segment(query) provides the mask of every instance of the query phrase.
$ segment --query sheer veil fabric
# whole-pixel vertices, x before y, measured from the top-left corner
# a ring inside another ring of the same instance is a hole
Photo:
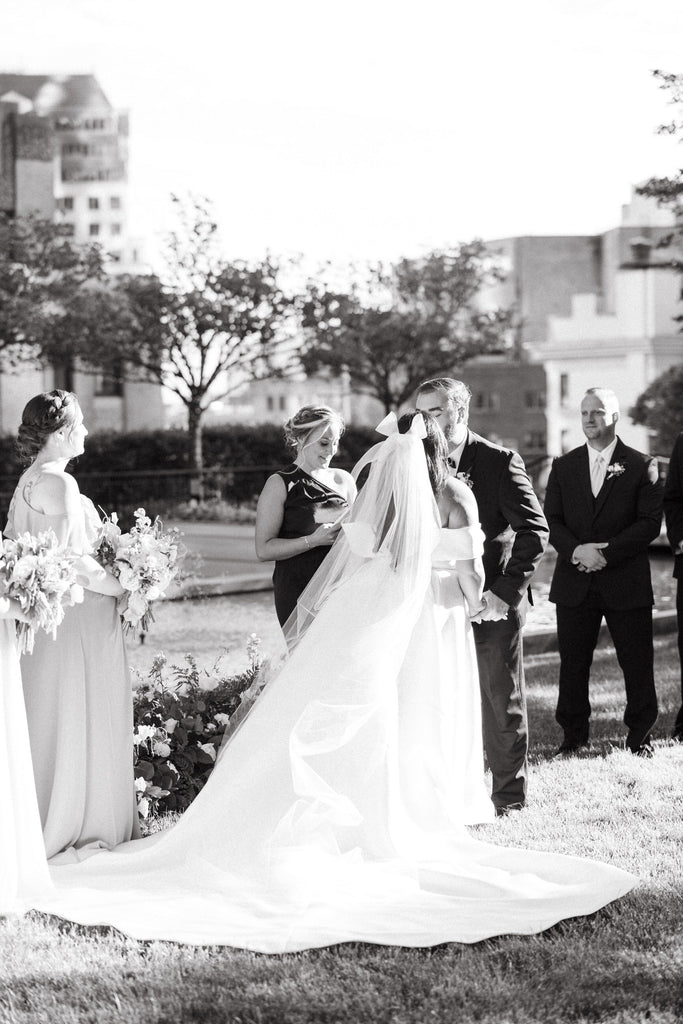
[[[447,720],[464,707],[459,735],[468,751],[458,770],[478,776],[485,802],[482,762],[472,769],[481,747],[467,742],[479,720],[471,699],[441,704],[445,693],[474,692],[476,669],[470,656],[448,661],[448,672],[464,664],[468,679],[447,678],[434,648],[435,610],[446,608],[459,638],[468,637],[464,605],[453,583],[444,582],[443,533],[461,534],[445,554],[473,557],[477,531],[442,531],[431,491],[420,434],[392,434],[368,453],[356,470],[369,466],[369,474],[343,532],[301,599],[287,630],[292,654],[223,749],[208,784],[172,830],[51,871],[58,894],[39,908],[85,924],[110,924],[137,938],[226,945],[273,954],[353,941],[422,947],[448,941],[473,942],[502,933],[536,933],[564,918],[590,913],[627,892],[637,880],[625,872],[596,862],[480,843],[469,834],[462,821],[477,820],[481,801],[464,797],[462,782],[448,778]]]

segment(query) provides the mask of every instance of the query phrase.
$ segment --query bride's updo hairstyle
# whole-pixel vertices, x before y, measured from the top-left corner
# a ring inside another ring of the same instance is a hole
[[[344,419],[335,411],[324,404],[319,406],[305,406],[299,409],[284,425],[284,433],[286,444],[296,450],[300,444],[304,447],[313,440],[317,439],[313,432],[319,437],[330,426],[338,428],[339,436],[343,434],[345,427]]]
[[[22,414],[22,421],[18,431],[16,444],[22,462],[31,463],[42,449],[48,437],[64,426],[71,426],[75,423],[79,409],[79,404],[75,393],[57,389],[52,391],[38,394],[27,403]]]
[[[448,447],[443,433],[437,421],[430,413],[422,411],[405,413],[398,419],[398,428],[400,433],[407,433],[415,417],[421,415],[427,432],[423,440],[423,444],[431,487],[435,497],[441,492],[448,478],[448,467],[447,463]]]

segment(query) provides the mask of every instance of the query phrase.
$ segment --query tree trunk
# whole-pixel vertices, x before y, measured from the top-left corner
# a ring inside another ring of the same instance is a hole
[[[190,478],[190,491],[191,497],[201,501],[204,496],[203,463],[202,438],[202,412],[199,402],[188,405],[188,429],[190,445],[190,467],[193,472]]]

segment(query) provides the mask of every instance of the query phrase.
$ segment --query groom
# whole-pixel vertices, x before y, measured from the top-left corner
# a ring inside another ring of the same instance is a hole
[[[483,560],[485,575],[485,610],[473,625],[481,688],[484,749],[493,778],[492,799],[498,817],[524,806],[526,797],[528,733],[522,654],[522,632],[528,600],[528,585],[541,558],[548,539],[548,526],[519,454],[490,442],[468,430],[468,416],[471,391],[465,383],[449,378],[435,378],[419,385],[415,407],[436,417],[449,445],[449,463],[454,474],[473,489],[485,538]]]

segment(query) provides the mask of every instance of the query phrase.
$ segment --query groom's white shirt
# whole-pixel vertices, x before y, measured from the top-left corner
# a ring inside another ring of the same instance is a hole
[[[467,441],[467,433],[462,441],[453,449],[448,453],[448,457],[454,465],[454,472],[457,472],[462,454]]]

